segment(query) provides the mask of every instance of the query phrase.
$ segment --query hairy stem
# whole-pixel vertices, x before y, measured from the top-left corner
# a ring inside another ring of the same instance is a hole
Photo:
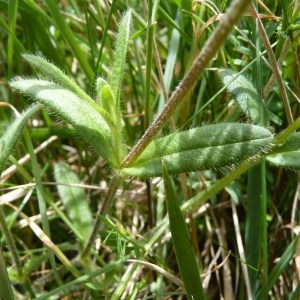
[[[110,208],[113,201],[118,188],[121,181],[122,177],[116,174],[113,178],[103,203],[99,207],[96,216],[94,226],[89,238],[83,251],[81,257],[86,257],[89,253],[97,237],[101,224],[102,224],[99,217],[101,215],[105,216]]]
[[[206,201],[211,198],[218,193],[227,186],[234,180],[244,173],[252,167],[257,164],[258,164],[261,159],[261,155],[256,155],[245,161],[240,165],[233,171],[202,192],[195,196],[191,198],[181,206],[182,211],[186,214],[191,213],[195,210]]]
[[[215,31],[205,44],[203,48],[194,61],[190,69],[181,82],[177,87],[171,96],[168,102],[161,113],[147,130],[139,141],[124,160],[122,166],[125,167],[129,166],[132,162],[138,158],[138,157],[147,146],[169,118],[178,105],[184,98],[187,93],[192,89],[207,65],[214,56],[224,41],[243,12],[251,1],[249,0],[234,0]]]

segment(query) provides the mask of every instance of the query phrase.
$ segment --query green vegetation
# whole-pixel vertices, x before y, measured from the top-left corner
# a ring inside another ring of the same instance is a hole
[[[244,0],[203,2],[187,1],[60,1],[46,0],[42,2],[0,0],[1,61],[0,140],[0,299],[187,299],[296,299],[300,297],[299,186],[300,152],[299,83],[300,79],[299,48],[300,7],[298,1],[273,1],[265,2]]]

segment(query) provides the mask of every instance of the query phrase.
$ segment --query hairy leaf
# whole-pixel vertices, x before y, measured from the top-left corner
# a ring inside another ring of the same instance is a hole
[[[123,72],[124,72],[127,49],[129,39],[129,35],[131,19],[131,11],[129,10],[124,16],[120,24],[119,31],[117,36],[113,67],[109,81],[114,97],[117,102],[116,104],[116,108],[119,109],[119,101],[121,84],[123,76]]]
[[[115,125],[114,121],[108,112],[95,103],[93,99],[88,95],[77,85],[75,81],[70,78],[62,71],[53,64],[49,62],[45,59],[41,57],[29,54],[23,54],[24,59],[44,77],[49,81],[56,83],[62,87],[74,92],[77,96],[90,105],[101,114],[108,124],[112,129]]]
[[[260,124],[266,126],[268,125],[268,112],[266,107],[264,103],[260,99],[256,90],[253,85],[245,76],[241,75],[234,71],[229,69],[219,69],[218,73],[223,83],[227,88],[230,93],[238,104],[243,112],[249,117],[252,122],[256,124]]]
[[[14,88],[37,100],[41,103],[48,109],[60,117],[60,118],[74,126],[80,135],[91,144],[94,149],[115,167],[118,167],[115,155],[114,147],[115,145],[113,136],[106,122],[100,114],[90,105],[72,92],[52,82],[42,80],[32,79],[15,78],[10,84]]]
[[[127,168],[123,168],[122,172],[131,176],[138,177],[157,176],[161,176],[161,160],[165,161],[169,174],[176,174],[180,173],[211,169],[236,163],[261,151],[272,141],[272,132],[263,127],[247,124],[226,123],[205,126],[171,134],[165,137],[157,139],[151,142],[145,150],[135,162]]]
[[[298,170],[300,169],[300,132],[295,132],[297,133],[294,133],[289,136],[284,144],[273,149],[272,153],[268,154],[266,158],[268,162],[277,166],[287,168]]]
[[[39,109],[39,105],[34,105],[29,108],[25,111],[11,123],[7,129],[4,133],[0,138],[0,175],[3,169],[4,165],[4,164],[9,155],[11,154],[15,146],[19,139],[23,129],[26,124],[26,123],[31,116]]]
[[[58,84],[63,87],[72,91],[85,101],[89,103],[95,102],[76,84],[76,82],[70,78],[61,70],[53,64],[49,62],[45,59],[41,57],[35,55],[29,54],[22,54],[23,58],[45,78],[45,79],[50,80]]]
[[[96,85],[98,95],[101,107],[111,116],[112,120],[116,123],[116,117],[117,119],[115,104],[116,106],[116,103],[112,90],[110,86],[103,78],[99,77],[97,80]]]
[[[57,163],[54,167],[54,173],[56,182],[58,183],[57,188],[61,200],[72,223],[72,224],[80,236],[79,236],[82,246],[84,245],[92,230],[93,219],[85,193],[83,188],[81,187],[68,186],[68,183],[72,184],[76,184],[81,183],[76,173],[73,172],[66,164],[62,163]],[[63,185],[58,184],[63,182]]]

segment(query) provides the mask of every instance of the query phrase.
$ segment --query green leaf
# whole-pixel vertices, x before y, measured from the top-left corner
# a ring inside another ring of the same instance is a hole
[[[237,163],[265,149],[272,141],[272,133],[267,129],[263,127],[249,124],[226,123],[220,124],[209,125],[175,133],[152,141],[136,161],[127,168],[122,169],[122,173],[135,177],[162,176],[160,164],[162,160],[167,164],[169,173],[173,174],[218,168],[219,167]]]
[[[116,103],[112,90],[110,86],[103,78],[99,77],[97,80],[96,85],[98,95],[101,107],[111,116],[112,120],[116,123],[117,118],[116,113],[115,105]]]
[[[15,147],[15,146],[19,139],[23,129],[26,124],[27,120],[41,107],[38,105],[34,105],[25,111],[10,124],[7,129],[4,133],[0,138],[0,175],[3,169],[4,165],[4,164],[9,155],[11,154]]]
[[[120,90],[124,71],[129,37],[131,18],[131,11],[129,10],[124,16],[120,24],[116,42],[116,46],[114,58],[113,63],[113,67],[109,81],[109,85],[110,85],[116,102],[115,106],[117,110],[120,110],[119,97],[120,99]],[[120,113],[116,113],[117,117]]]
[[[8,275],[8,271],[9,269],[6,264],[2,250],[2,246],[0,246],[0,299],[15,300],[15,298],[13,293],[11,284],[10,279]]]
[[[89,103],[93,103],[94,101],[77,85],[75,81],[70,78],[61,70],[53,64],[49,62],[45,59],[41,57],[35,55],[29,54],[22,54],[23,58],[29,63],[31,67],[35,68],[45,79],[50,80],[58,84],[63,87],[72,91],[85,101]]]
[[[223,83],[227,88],[229,92],[237,102],[241,109],[250,119],[254,124],[260,124],[264,126],[268,126],[268,112],[266,107],[264,103],[260,99],[256,90],[251,82],[244,76],[239,74],[239,73],[229,69],[219,69],[218,73]]]
[[[80,181],[76,173],[71,170],[70,167],[63,163],[58,163],[54,165],[54,171],[55,179],[57,183],[63,183],[63,185],[58,184],[57,189],[61,200],[66,210],[67,214],[72,222],[72,224],[78,233],[82,245],[83,247],[92,230],[93,221],[92,214],[89,207],[88,200],[82,187],[76,187],[67,185],[69,184],[79,184]]]
[[[164,182],[169,220],[171,234],[177,261],[181,276],[183,280],[188,299],[206,299],[203,289],[198,265],[195,253],[191,243],[189,232],[187,227],[179,205],[176,200],[176,195],[173,188],[171,179],[168,174],[166,166],[164,162],[162,162],[162,173]]]
[[[284,144],[273,149],[272,153],[268,154],[266,158],[268,162],[275,165],[279,167],[289,168],[293,169],[298,170],[300,169],[300,132],[295,132],[297,133],[294,133],[289,136]]]
[[[111,128],[114,129],[115,125],[115,121],[114,121],[109,113],[94,102],[94,100],[88,95],[77,85],[75,81],[70,78],[62,71],[53,64],[49,62],[45,59],[41,57],[29,54],[23,54],[24,59],[34,68],[46,79],[50,81],[50,80],[59,85],[75,93],[77,96],[90,105],[101,114]]]
[[[74,93],[54,83],[47,81],[35,79],[25,79],[18,77],[10,82],[10,85],[14,88],[37,100],[41,103],[48,109],[60,117],[60,118],[74,126],[80,135],[101,155],[111,164],[116,168],[118,168],[118,164],[116,159],[115,144],[113,136],[109,127],[101,115],[93,106],[86,102],[85,102]]]
[[[65,15],[62,14],[60,10],[59,2],[52,0],[45,0],[45,3],[51,15],[54,25],[57,27],[70,48],[74,55],[77,59],[83,70],[90,81],[93,79],[93,72],[88,61],[88,55],[84,51],[80,44],[76,38],[74,33],[67,22]]]
[[[75,81],[70,78],[61,70],[54,65],[43,58],[35,55],[29,54],[23,54],[24,59],[44,77],[49,81],[52,81],[65,88],[71,91],[84,101],[91,105],[92,107],[100,113],[110,127],[112,128],[115,126],[115,122],[107,111],[103,109],[98,105],[95,102],[86,92],[79,87]]]
[[[268,276],[268,281],[269,282],[265,283],[265,288],[267,291],[271,291],[271,290],[277,281],[278,282],[279,277],[282,276],[284,270],[290,265],[297,250],[297,243],[299,238],[297,235],[290,244],[286,248],[284,252],[278,260],[276,264]],[[263,299],[262,297],[263,293],[263,289],[261,287],[256,296],[255,297],[255,299]]]

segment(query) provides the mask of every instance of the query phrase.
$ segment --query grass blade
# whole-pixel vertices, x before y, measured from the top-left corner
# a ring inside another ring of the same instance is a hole
[[[101,268],[97,268],[97,270],[93,271],[88,274],[85,274],[75,279],[70,282],[66,282],[63,286],[56,288],[55,288],[50,291],[48,291],[44,294],[35,298],[35,300],[47,300],[52,298],[54,298],[50,296],[56,296],[60,292],[65,290],[66,294],[72,287],[76,287],[80,285],[84,284],[95,277],[100,275],[112,272],[117,272],[122,266],[123,268],[124,261],[122,260],[118,260],[113,263],[114,264],[109,264]]]
[[[199,269],[194,250],[192,246],[189,233],[183,216],[179,206],[176,200],[176,196],[172,184],[172,182],[168,174],[167,168],[164,162],[162,164],[162,171],[164,182],[166,195],[167,207],[169,216],[170,230],[172,235],[172,239],[176,256],[177,261],[179,268],[184,284],[187,293],[188,299],[205,299],[206,297],[202,285]]]
[[[0,299],[14,300],[16,298],[14,298],[11,286],[7,272],[6,265],[1,246],[0,249]]]
[[[65,17],[61,14],[59,9],[58,2],[53,0],[46,0],[45,2],[53,18],[55,24],[60,31],[65,40],[67,41],[74,55],[78,60],[88,79],[91,81],[93,80],[93,72],[87,60],[87,56],[86,55],[80,47],[74,36],[73,32],[68,25],[65,20]]]
[[[8,72],[8,76],[11,76],[12,72],[13,61],[14,53],[14,37],[16,26],[17,15],[18,9],[18,0],[8,1],[8,5],[9,25],[9,29],[12,34],[8,36],[8,49],[7,54]]]
[[[257,234],[262,232],[262,219],[260,214],[261,210],[262,202],[263,202],[261,198],[262,181],[261,164],[255,166],[248,171],[248,175],[247,180],[248,180],[247,191],[247,201],[246,218],[245,239],[246,259],[248,267],[248,273],[252,296],[254,292],[255,285],[258,279],[259,273],[258,273],[261,256],[261,247],[262,239],[261,234]]]
[[[297,236],[290,244],[286,249],[275,266],[270,273],[268,277],[268,281],[266,284],[265,290],[262,288],[259,290],[256,296],[256,299],[263,299],[262,295],[265,291],[270,291],[278,279],[282,274],[285,268],[289,265],[292,260],[294,255],[295,255],[297,243],[299,237]]]

